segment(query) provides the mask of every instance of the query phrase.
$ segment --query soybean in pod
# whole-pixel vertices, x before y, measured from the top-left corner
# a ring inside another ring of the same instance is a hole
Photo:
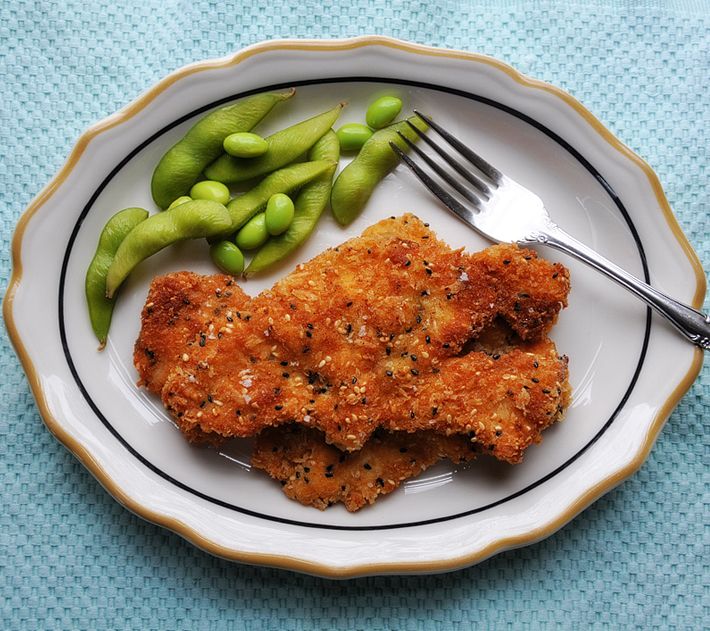
[[[251,96],[240,100],[236,103],[216,110],[206,115],[195,124],[180,141],[170,148],[157,165],[152,177],[151,188],[153,199],[160,208],[166,208],[172,201],[188,192],[205,168],[222,154],[224,139],[231,134],[250,130],[266,116],[275,105],[292,97],[296,90],[280,93],[264,93]]]
[[[227,232],[231,225],[231,218],[225,206],[216,202],[205,200],[194,200],[180,205],[168,212],[152,215],[129,232],[117,248],[115,255],[106,275],[106,296],[111,299],[119,287],[135,267],[142,261],[171,244],[188,239],[210,237]]]
[[[85,281],[85,292],[91,324],[93,330],[99,342],[99,351],[104,348],[109,330],[115,303],[115,298],[106,298],[106,279],[108,270],[122,241],[136,226],[147,219],[149,211],[139,208],[127,208],[115,214],[105,225],[100,235],[96,252],[87,270]]]
[[[265,212],[265,223],[268,233],[273,236],[279,235],[286,231],[292,222],[294,217],[294,204],[290,197],[282,193],[277,193],[269,198]]]
[[[198,199],[214,201],[226,205],[230,199],[230,192],[227,186],[220,182],[209,180],[204,180],[195,184],[190,190],[190,197],[193,199]]]
[[[277,132],[265,139],[269,146],[267,152],[256,158],[238,158],[225,154],[220,157],[205,170],[205,177],[228,184],[235,183],[251,179],[274,171],[292,162],[307,152],[334,124],[341,112],[345,104],[340,103],[333,108],[316,116]]]
[[[332,180],[340,153],[340,146],[336,133],[331,130],[318,141],[308,154],[308,159],[314,161],[325,161],[331,165],[327,170],[302,187],[294,201],[294,219],[284,234],[270,238],[254,256],[246,270],[245,275],[250,276],[260,272],[286,257],[303,244],[312,233],[330,198]]]
[[[271,173],[252,189],[234,199],[227,205],[232,221],[228,234],[241,228],[248,220],[265,207],[271,196],[277,193],[284,193],[289,194],[322,175],[336,166],[333,162],[325,160],[314,161],[294,164]]]
[[[373,134],[372,130],[367,126],[360,123],[349,123],[340,127],[337,132],[337,136],[340,144],[340,149],[344,152],[359,151],[364,144]]]
[[[269,146],[267,141],[259,135],[249,132],[238,132],[228,136],[223,143],[224,152],[232,156],[242,158],[250,158],[257,157],[267,152]]]
[[[238,232],[236,236],[236,244],[240,249],[250,250],[258,248],[266,242],[269,236],[266,225],[266,214],[263,212],[257,214],[244,225]]]
[[[409,148],[398,134],[400,132],[411,141],[416,141],[418,136],[408,123],[412,124],[422,131],[427,129],[426,124],[418,117],[411,117],[406,121],[400,122],[378,131],[365,143],[357,156],[343,170],[336,179],[331,194],[331,209],[336,220],[342,225],[346,225],[355,219],[362,211],[377,185],[398,163],[398,158],[390,146],[391,141],[404,151]]]

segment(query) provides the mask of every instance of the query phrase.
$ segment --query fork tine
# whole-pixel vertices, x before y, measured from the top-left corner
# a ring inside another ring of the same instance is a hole
[[[448,208],[461,219],[470,226],[477,230],[473,220],[473,212],[460,203],[431,178],[398,147],[394,142],[390,142],[390,147],[413,172],[418,179]]]
[[[418,147],[402,133],[398,132],[399,135],[408,146],[438,175],[469,201],[479,207],[480,201],[476,194],[458,181]]]
[[[502,178],[502,173],[476,153],[467,147],[460,141],[450,133],[443,129],[440,125],[418,111],[414,110],[415,114],[436,131],[448,142],[481,171],[497,184]]]
[[[419,137],[429,145],[433,149],[451,166],[461,175],[475,187],[479,190],[486,200],[490,199],[491,195],[490,188],[482,180],[472,173],[462,164],[455,158],[426,135],[414,125],[410,121],[406,121],[409,126],[417,133]],[[455,186],[451,181],[449,183]]]

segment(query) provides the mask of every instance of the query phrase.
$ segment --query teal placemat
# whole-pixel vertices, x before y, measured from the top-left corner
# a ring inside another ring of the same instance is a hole
[[[702,629],[710,619],[708,434],[710,429],[710,371],[706,369],[670,419],[643,469],[549,539],[527,548],[502,554],[476,567],[435,577],[379,577],[339,583],[279,571],[238,565],[210,557],[173,534],[146,523],[119,506],[44,427],[4,330],[0,335],[0,483],[0,627],[4,629],[322,629],[579,628]],[[527,73],[567,89],[655,168],[684,230],[707,268],[710,261],[710,204],[707,167],[710,142],[710,5],[706,2],[635,1],[560,3],[501,0],[488,2],[388,0],[354,3],[307,0],[272,0],[268,3],[151,0],[117,3],[107,0],[5,2],[0,3],[0,188],[2,289],[8,282],[10,237],[21,211],[61,165],[83,128],[121,107],[167,73],[188,62],[224,55],[248,44],[275,37],[335,37],[379,33],[423,43],[482,52],[500,58]]]

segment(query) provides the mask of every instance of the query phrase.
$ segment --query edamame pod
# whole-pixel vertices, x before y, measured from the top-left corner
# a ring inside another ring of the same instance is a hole
[[[320,160],[295,164],[276,171],[265,178],[255,187],[244,194],[233,199],[227,206],[232,222],[227,234],[239,229],[259,211],[265,207],[270,197],[277,193],[289,193],[300,188],[304,185],[334,168],[335,164],[331,161]]]
[[[330,196],[333,175],[335,171],[340,152],[339,140],[335,133],[331,130],[316,143],[309,153],[308,158],[312,160],[325,160],[333,163],[329,169],[302,188],[294,201],[295,211],[293,221],[285,233],[271,239],[254,255],[244,275],[250,276],[261,271],[286,257],[300,246],[312,233],[329,200]]]
[[[96,252],[87,270],[85,282],[85,292],[92,329],[99,341],[99,350],[103,349],[105,345],[115,304],[115,299],[106,298],[106,278],[107,272],[121,243],[134,227],[148,218],[148,211],[140,208],[127,208],[117,213],[108,220],[101,233]]]
[[[239,182],[272,172],[292,162],[311,148],[332,126],[337,119],[345,104],[341,103],[330,110],[275,133],[265,139],[268,143],[269,147],[266,153],[256,158],[238,158],[225,154],[220,157],[205,170],[205,176],[210,179],[220,181],[226,184]]]
[[[226,207],[217,202],[205,200],[196,200],[179,205],[168,212],[153,215],[132,229],[118,247],[106,277],[106,296],[111,299],[118,288],[130,273],[140,262],[171,244],[188,239],[214,236],[228,230],[231,224],[231,219]]]
[[[223,150],[223,140],[232,133],[250,130],[267,115],[276,104],[292,97],[296,90],[292,89],[288,92],[259,94],[242,99],[236,103],[216,110],[208,114],[195,124],[180,141],[176,144],[162,157],[153,174],[151,185],[153,199],[161,209],[165,208],[175,199],[187,193],[205,168],[220,156]]]
[[[336,220],[342,225],[346,225],[355,219],[365,206],[376,186],[398,162],[398,158],[388,143],[393,142],[403,150],[407,151],[407,145],[398,134],[399,131],[410,140],[416,141],[419,137],[406,121],[402,121],[374,133],[364,145],[354,160],[343,169],[336,179],[331,194],[331,209]],[[424,132],[427,128],[426,124],[418,117],[412,117],[407,120]]]

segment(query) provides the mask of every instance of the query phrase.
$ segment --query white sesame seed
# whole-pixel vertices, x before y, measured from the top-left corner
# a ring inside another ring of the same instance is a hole
[[[185,362],[189,361],[189,355],[186,353],[185,352],[182,356],[182,360]]]

